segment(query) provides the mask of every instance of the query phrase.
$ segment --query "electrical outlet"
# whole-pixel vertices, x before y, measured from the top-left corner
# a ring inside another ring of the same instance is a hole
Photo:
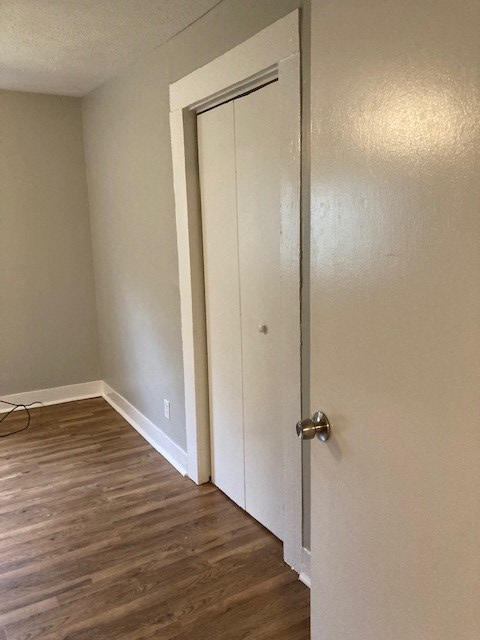
[[[164,400],[164,415],[166,419],[170,419],[170,401],[165,399]]]

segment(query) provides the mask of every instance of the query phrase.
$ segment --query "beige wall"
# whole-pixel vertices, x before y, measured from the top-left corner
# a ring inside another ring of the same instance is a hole
[[[80,104],[78,99],[4,91],[0,91],[0,289],[0,396],[9,394],[78,383],[98,379],[100,375],[94,291],[93,268],[83,147]]]
[[[96,277],[103,379],[182,447],[186,445],[179,293],[169,119],[169,84],[225,52],[297,7],[300,0],[225,0],[220,5],[182,33],[86,97],[83,102],[83,116]],[[171,400],[171,418],[168,422],[163,416],[163,398]]]

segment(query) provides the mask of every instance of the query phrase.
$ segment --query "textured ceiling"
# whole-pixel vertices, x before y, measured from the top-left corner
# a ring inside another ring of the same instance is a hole
[[[220,0],[0,0],[0,88],[28,91],[80,96],[84,95],[144,54],[159,46],[210,10]]]

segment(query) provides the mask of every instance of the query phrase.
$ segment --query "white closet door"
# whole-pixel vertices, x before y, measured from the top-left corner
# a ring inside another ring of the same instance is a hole
[[[279,118],[278,83],[274,83],[234,101],[237,178],[237,193],[242,330],[245,451],[245,484],[246,510],[278,537],[283,539],[283,508],[284,500],[282,428],[279,419],[281,400],[281,383],[280,376],[282,349],[280,318],[281,314],[280,247],[280,172],[278,134]],[[267,333],[260,332],[264,324]]]
[[[212,462],[212,481],[236,503],[245,509],[245,485],[242,378],[241,323],[238,260],[238,240],[235,172],[234,107],[230,102],[198,116],[197,120],[203,232],[209,379]]]
[[[281,382],[279,374],[282,355],[280,265],[280,184],[278,130],[279,120],[278,85],[275,83],[198,116],[199,155],[204,249],[212,453],[212,481],[224,492],[276,535],[283,540],[283,459],[282,430],[278,417],[281,404]]]

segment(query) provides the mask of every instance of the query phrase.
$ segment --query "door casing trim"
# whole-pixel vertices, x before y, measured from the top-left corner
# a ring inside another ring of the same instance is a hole
[[[188,476],[199,485],[210,480],[210,437],[203,256],[196,127],[196,113],[277,78],[281,95],[281,124],[279,134],[281,145],[281,265],[282,299],[282,331],[287,338],[282,370],[271,374],[282,376],[283,399],[277,416],[271,417],[282,425],[284,485],[284,557],[286,562],[300,573],[302,569],[302,448],[293,428],[301,413],[301,315],[300,310],[301,220],[301,86],[299,13],[294,11],[208,64],[170,85],[170,122],[174,183],[182,331]]]

